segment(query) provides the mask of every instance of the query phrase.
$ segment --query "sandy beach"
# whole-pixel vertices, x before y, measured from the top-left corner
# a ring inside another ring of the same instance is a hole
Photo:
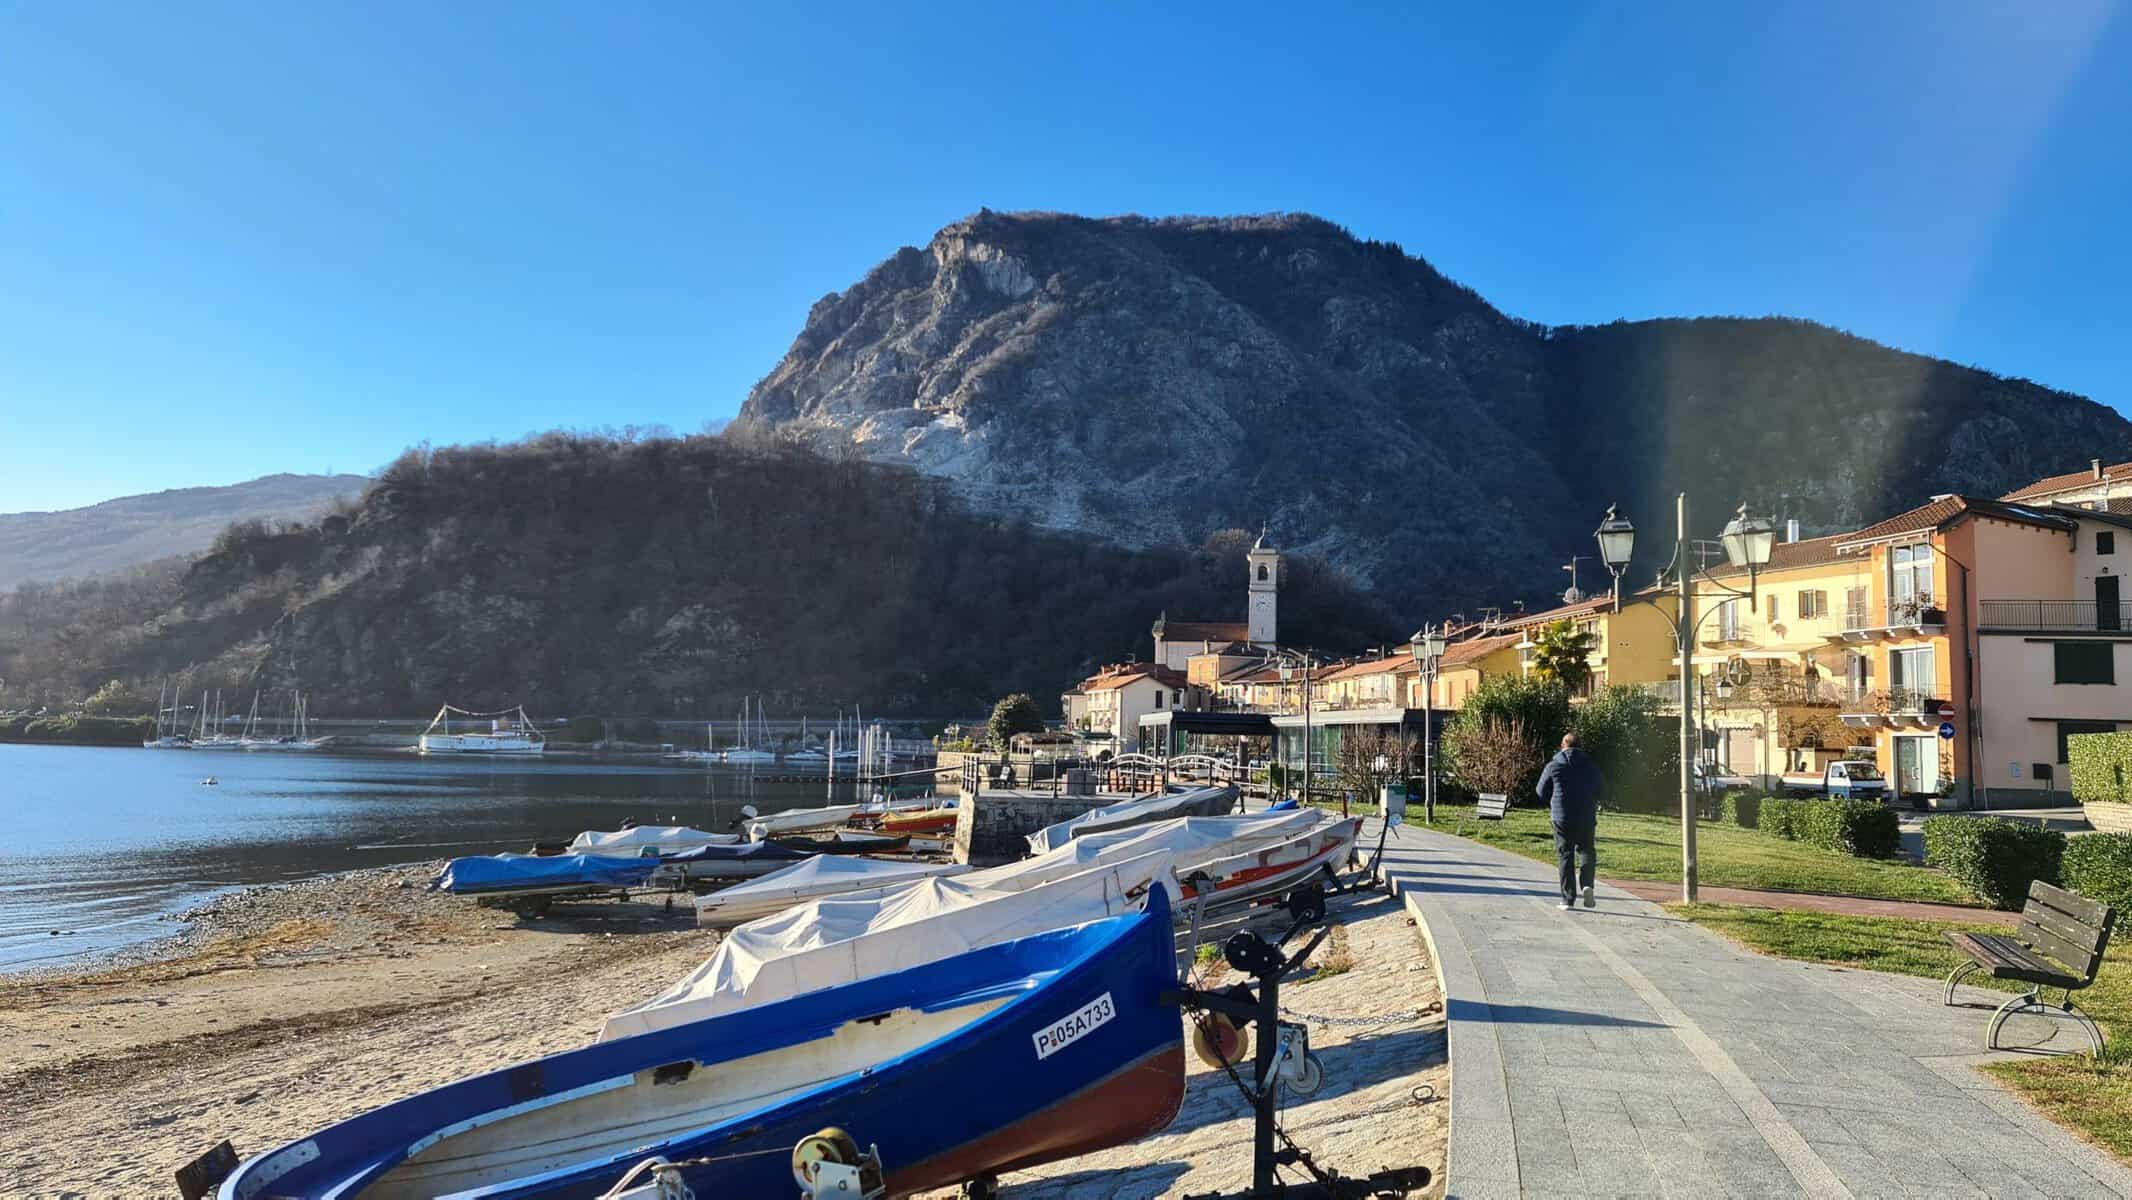
[[[259,1151],[393,1099],[474,1073],[582,1044],[594,1037],[601,1016],[663,989],[713,949],[713,937],[694,929],[692,909],[654,904],[579,904],[536,922],[425,890],[436,864],[353,872],[295,885],[253,889],[221,899],[150,961],[0,981],[0,1088],[11,1100],[0,1138],[0,1192],[10,1195],[175,1196],[174,1170],[227,1137],[243,1155]]]
[[[222,899],[144,961],[0,981],[0,1086],[12,1099],[0,1140],[0,1194],[149,1197],[175,1195],[173,1171],[226,1137],[248,1155],[418,1090],[590,1041],[603,1015],[660,991],[716,948],[685,905],[579,903],[536,922],[425,891],[434,864],[353,872],[306,883],[248,890]],[[1330,1165],[1351,1172],[1422,1163],[1441,1174],[1447,1081],[1435,980],[1399,907],[1377,896],[1337,906],[1342,926],[1316,960],[1328,970],[1288,993],[1296,1009],[1355,1023],[1313,1023],[1312,1040],[1328,1070],[1324,1092],[1290,1107],[1289,1126]],[[1144,1142],[1003,1179],[1007,1195],[1172,1197],[1248,1179],[1249,1121],[1231,1083],[1195,1062],[1185,1110],[1170,1130]]]

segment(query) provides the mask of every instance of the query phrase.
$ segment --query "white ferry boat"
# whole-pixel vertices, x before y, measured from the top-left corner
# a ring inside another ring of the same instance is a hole
[[[538,756],[544,753],[545,739],[521,707],[492,713],[474,713],[444,705],[417,742],[419,752],[425,754],[476,754],[481,755]],[[455,716],[463,726],[475,726],[455,730],[452,723]]]

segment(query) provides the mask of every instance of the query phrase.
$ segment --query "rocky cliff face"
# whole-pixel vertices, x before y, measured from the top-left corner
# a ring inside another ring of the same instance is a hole
[[[1402,602],[1442,609],[1551,591],[1569,554],[1591,552],[1589,532],[1607,503],[1620,501],[1652,530],[1664,528],[1672,489],[1690,487],[1713,529],[1741,498],[1822,531],[1857,524],[1947,490],[1993,493],[2132,443],[2132,426],[2105,408],[2073,396],[1890,350],[1800,321],[1697,320],[1552,330],[1508,317],[1397,246],[1360,241],[1317,217],[1150,220],[984,212],[943,229],[924,250],[904,248],[848,291],[819,301],[784,360],[750,393],[734,435],[794,434],[939,476],[977,505],[1136,546],[1193,544],[1217,528],[1260,525]]]

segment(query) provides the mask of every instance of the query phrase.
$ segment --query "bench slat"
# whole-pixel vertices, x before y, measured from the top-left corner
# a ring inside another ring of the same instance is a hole
[[[2087,973],[2095,958],[2095,947],[2092,941],[2076,942],[2062,936],[2054,930],[2039,924],[2024,916],[2017,931],[2020,940],[2027,943],[2037,953],[2057,961],[2072,975],[2081,976]]]
[[[2071,943],[2093,946],[2100,943],[2103,936],[2103,927],[2081,920],[2045,905],[2032,901],[2022,908],[2021,918],[2051,931]]]
[[[2109,920],[2110,910],[2107,904],[2081,896],[2076,893],[2036,879],[2031,885],[2028,898],[2028,904],[2039,904],[2062,913],[2087,927],[2096,928],[2103,926]]]
[[[2059,965],[2037,956],[2011,938],[2001,935],[1962,933],[1948,933],[1946,939],[1989,970],[1992,976],[2055,986],[2080,986],[2083,981],[2080,976],[2070,975]]]

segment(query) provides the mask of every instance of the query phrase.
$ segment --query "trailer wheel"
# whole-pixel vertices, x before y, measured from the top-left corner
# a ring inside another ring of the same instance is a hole
[[[1287,900],[1287,909],[1298,921],[1315,922],[1323,919],[1326,913],[1326,898],[1322,886],[1315,882],[1292,891]]]

